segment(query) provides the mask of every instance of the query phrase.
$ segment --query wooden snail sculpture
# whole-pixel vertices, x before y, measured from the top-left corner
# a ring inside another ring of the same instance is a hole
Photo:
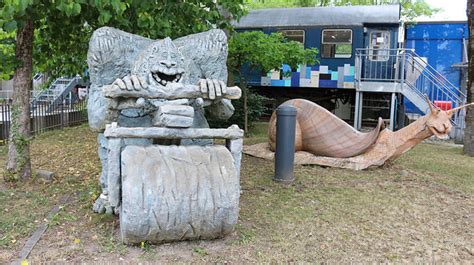
[[[439,138],[447,137],[452,127],[451,118],[455,112],[474,103],[469,104],[445,111],[435,107],[427,98],[430,108],[430,112],[407,126],[395,132],[385,128],[380,117],[377,127],[369,133],[361,133],[322,107],[312,102],[302,99],[293,99],[282,104],[297,107],[295,143],[295,151],[304,151],[314,155],[313,164],[359,170],[374,166],[381,166],[386,162],[397,158],[425,139],[433,135]],[[276,129],[276,115],[274,112],[270,121],[268,133],[270,150],[275,151]]]

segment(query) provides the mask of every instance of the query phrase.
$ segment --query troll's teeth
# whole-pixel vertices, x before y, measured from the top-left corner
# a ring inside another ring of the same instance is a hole
[[[161,80],[158,75],[159,74],[153,74],[153,76],[156,81],[160,82]]]

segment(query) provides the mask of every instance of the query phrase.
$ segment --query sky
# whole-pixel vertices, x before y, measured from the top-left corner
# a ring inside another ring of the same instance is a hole
[[[433,7],[441,8],[442,10],[430,18],[425,17],[421,17],[416,20],[421,21],[466,21],[467,19],[466,14],[467,0],[424,0]]]

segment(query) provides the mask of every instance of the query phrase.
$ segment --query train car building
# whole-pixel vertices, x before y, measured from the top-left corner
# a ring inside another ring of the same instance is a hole
[[[274,99],[276,105],[287,99],[300,97],[310,99],[332,111],[341,118],[354,124],[355,129],[360,129],[363,121],[376,120],[379,116],[387,120],[391,129],[396,129],[403,126],[405,119],[405,103],[411,108],[426,114],[429,108],[425,98],[425,94],[438,106],[456,107],[466,99],[464,93],[427,62],[425,58],[417,54],[409,42],[405,43],[405,32],[400,20],[400,5],[386,5],[384,6],[357,6],[271,9],[252,10],[235,25],[237,31],[259,30],[269,34],[273,32],[281,32],[289,39],[301,42],[307,48],[317,48],[319,52],[318,65],[301,65],[296,69],[291,69],[286,65],[269,73],[248,73],[249,84],[260,93]],[[408,37],[417,35],[408,30]],[[454,122],[461,118],[456,115]]]
[[[455,86],[459,88],[464,92],[467,85],[467,71],[466,73],[468,59],[467,55],[468,41],[469,35],[467,21],[431,21],[427,22],[408,23],[405,27],[405,48],[412,49],[451,83]],[[408,113],[414,113],[423,114],[410,101],[405,100],[405,108]]]

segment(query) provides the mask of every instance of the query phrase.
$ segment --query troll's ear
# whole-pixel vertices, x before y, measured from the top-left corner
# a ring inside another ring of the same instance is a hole
[[[436,114],[434,107],[431,101],[427,95],[425,93],[425,98],[427,102],[430,109],[430,113],[435,114]]]

